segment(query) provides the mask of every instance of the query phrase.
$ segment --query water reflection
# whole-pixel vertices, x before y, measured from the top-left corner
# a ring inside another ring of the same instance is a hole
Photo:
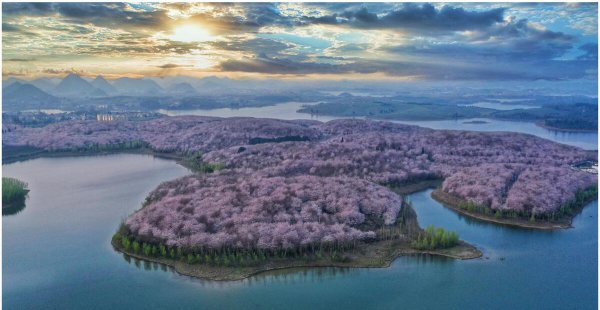
[[[25,202],[26,201],[24,201],[20,202],[14,203],[7,207],[2,206],[2,216],[13,215],[17,214],[24,210],[26,205]]]
[[[294,267],[263,272],[244,280],[249,283],[272,284],[280,283],[281,284],[314,283],[321,283],[326,280],[329,279],[341,277],[354,276],[361,272],[360,268],[337,267]]]
[[[540,106],[532,105],[515,104],[511,103],[510,104],[506,103],[490,102],[476,102],[476,103],[461,105],[459,106],[469,106],[499,110],[506,110],[527,109],[540,108]]]
[[[179,274],[174,267],[160,263],[137,258],[124,253],[120,253],[123,260],[140,271],[153,272],[166,272],[177,275],[182,278],[188,278],[188,280],[201,285],[212,286],[216,284],[221,287],[229,285],[238,285],[242,283],[253,285],[283,284],[306,283],[321,283],[327,279],[338,278],[342,276],[351,276],[356,275],[360,272],[360,268],[340,267],[299,267],[285,268],[266,271],[259,273],[238,281],[217,281],[197,278]]]

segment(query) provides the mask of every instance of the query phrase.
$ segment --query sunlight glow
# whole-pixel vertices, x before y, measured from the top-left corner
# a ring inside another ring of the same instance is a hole
[[[184,25],[174,29],[173,34],[168,38],[174,41],[185,42],[200,42],[209,41],[213,39],[213,38],[207,30],[199,26],[195,25]]]

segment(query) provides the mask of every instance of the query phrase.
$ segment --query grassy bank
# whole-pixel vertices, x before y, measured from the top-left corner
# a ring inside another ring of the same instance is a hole
[[[12,214],[17,213],[23,209],[25,205],[25,200],[29,190],[26,183],[14,178],[4,177],[2,179],[2,206],[3,214]]]

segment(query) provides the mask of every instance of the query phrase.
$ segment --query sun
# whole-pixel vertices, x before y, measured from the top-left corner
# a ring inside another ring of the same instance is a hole
[[[175,28],[172,34],[169,38],[173,41],[186,42],[202,42],[212,40],[213,38],[207,30],[199,26],[195,25],[183,25]]]

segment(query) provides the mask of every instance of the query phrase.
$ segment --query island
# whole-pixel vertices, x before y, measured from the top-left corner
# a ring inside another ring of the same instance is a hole
[[[222,171],[209,175],[198,174],[163,183],[148,196],[143,208],[126,219],[112,239],[113,247],[132,256],[169,265],[181,274],[214,280],[238,280],[263,271],[294,267],[386,267],[399,255],[425,253],[460,259],[478,258],[483,254],[477,249],[459,240],[456,233],[430,227],[424,231],[418,227],[416,215],[411,206],[388,188],[359,179],[340,177],[296,176],[292,177],[270,176],[266,174],[228,171]]]
[[[2,177],[2,210],[3,215],[8,215],[17,213],[21,211],[25,206],[25,200],[27,195],[29,191],[27,183],[14,178],[6,177]]]
[[[397,255],[426,253],[462,259],[479,257],[482,253],[442,228],[421,229],[411,206],[404,198],[407,193],[434,187],[433,197],[457,212],[482,220],[531,228],[569,228],[570,221],[587,202],[596,198],[597,174],[581,165],[597,165],[597,153],[519,133],[436,130],[382,121],[343,119],[324,123],[316,121],[180,116],[138,121],[119,120],[114,122],[68,121],[35,128],[7,124],[3,142],[4,151],[19,159],[19,149],[27,149],[26,156],[52,156],[114,152],[143,152],[177,159],[197,172],[192,175],[164,183],[150,193],[140,210],[126,218],[111,241],[115,248],[132,256],[171,265],[182,274],[218,280],[240,279],[265,270],[304,266],[331,266],[376,267],[387,266]]]
[[[598,128],[597,116],[598,108],[596,103],[552,104],[547,104],[537,107],[524,109],[502,110],[456,104],[444,104],[424,100],[412,102],[408,102],[403,98],[342,97],[342,98],[328,99],[313,105],[307,105],[297,111],[301,113],[342,117],[365,117],[377,119],[409,121],[425,121],[482,118],[512,121],[521,121],[532,122],[541,127],[556,131],[569,131],[596,132]],[[481,120],[467,123],[480,124]]]

